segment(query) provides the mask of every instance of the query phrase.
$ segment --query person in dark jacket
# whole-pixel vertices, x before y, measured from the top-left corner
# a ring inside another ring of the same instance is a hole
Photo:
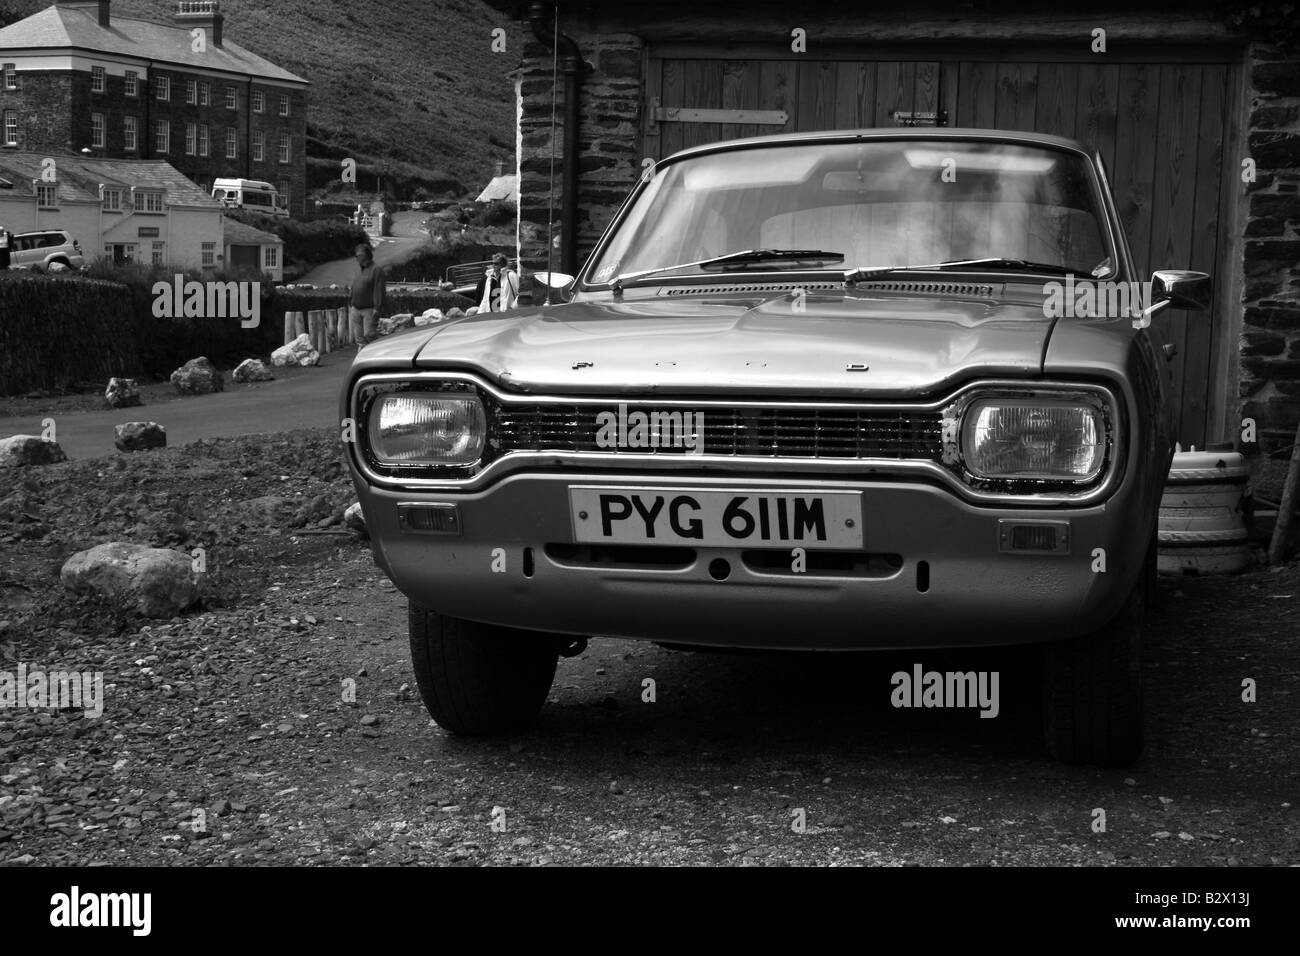
[[[360,347],[378,338],[377,318],[378,310],[382,308],[385,293],[386,277],[382,267],[374,263],[372,248],[367,242],[356,246],[356,257],[360,271],[351,288],[349,319],[354,339]]]
[[[13,235],[2,225],[0,225],[0,270],[6,270],[10,267],[11,259],[11,251],[14,244]]]

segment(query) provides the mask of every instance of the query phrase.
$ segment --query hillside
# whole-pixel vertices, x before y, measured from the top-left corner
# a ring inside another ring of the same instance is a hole
[[[399,181],[424,181],[432,187],[452,177],[473,194],[492,177],[496,160],[514,164],[514,84],[504,75],[516,65],[524,27],[508,21],[479,0],[221,0],[227,37],[312,82],[308,124],[309,156],[320,160],[312,168],[337,168],[336,156],[353,156],[364,166],[370,161],[389,160]],[[175,6],[173,0],[113,0],[113,14],[167,22]],[[0,23],[7,13],[17,19],[49,6],[52,0],[0,0]],[[490,53],[491,30],[499,26],[507,30],[509,53]],[[369,176],[363,171],[360,185],[365,188]]]

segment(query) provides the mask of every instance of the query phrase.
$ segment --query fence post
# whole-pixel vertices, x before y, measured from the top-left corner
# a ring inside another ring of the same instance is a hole
[[[294,330],[295,338],[307,332],[306,325],[306,319],[303,312],[299,311],[294,313]]]
[[[293,312],[286,310],[283,316],[283,344],[288,344],[294,339],[294,325]]]

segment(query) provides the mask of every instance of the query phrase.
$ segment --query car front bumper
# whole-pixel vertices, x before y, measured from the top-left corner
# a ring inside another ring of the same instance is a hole
[[[1054,641],[1084,634],[1104,624],[1117,612],[1141,572],[1150,541],[1132,522],[1141,509],[1125,506],[1125,487],[1103,503],[1077,508],[993,508],[966,503],[942,488],[919,482],[665,477],[516,473],[476,493],[378,488],[354,476],[377,562],[407,597],[442,614],[531,630],[723,647],[830,650],[972,646]],[[693,548],[685,560],[666,565],[629,549],[613,557],[575,546],[568,495],[570,485],[754,492],[793,488],[810,492],[861,492],[865,552],[889,557],[848,571],[810,568],[794,574],[785,558],[755,563],[737,548]],[[1069,524],[1066,554],[1002,551],[1002,521],[1061,521]],[[398,520],[400,504],[455,504],[459,533],[415,532]],[[718,581],[719,559],[726,562],[728,576]]]

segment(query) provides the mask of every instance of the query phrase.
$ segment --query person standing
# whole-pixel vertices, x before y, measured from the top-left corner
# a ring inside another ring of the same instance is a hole
[[[361,347],[378,338],[377,325],[377,313],[383,304],[386,280],[383,268],[374,262],[372,248],[367,242],[356,246],[355,255],[360,271],[351,288],[349,320],[354,340]]]
[[[510,269],[507,258],[501,253],[493,255],[492,266],[488,268],[476,291],[479,299],[479,312],[502,311],[513,308],[517,305],[520,282],[518,273]]]
[[[10,267],[11,257],[11,249],[13,245],[13,235],[2,225],[0,225],[0,270],[6,270]]]

